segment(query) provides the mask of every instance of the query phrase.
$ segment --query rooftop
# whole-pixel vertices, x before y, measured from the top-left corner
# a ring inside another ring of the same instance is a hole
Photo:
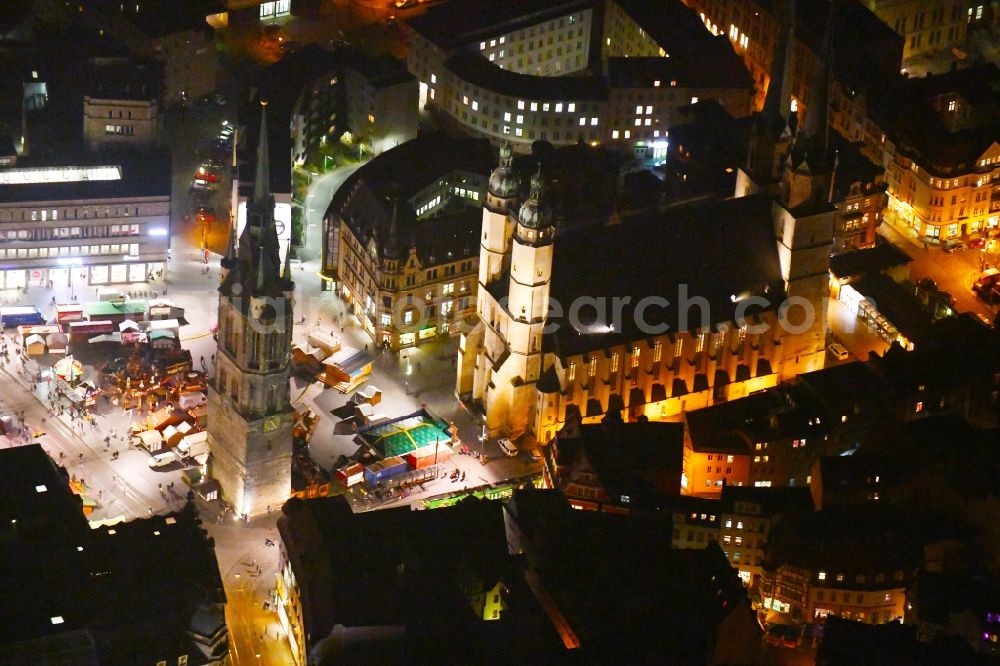
[[[601,101],[608,99],[608,85],[602,78],[591,76],[536,76],[519,73],[497,67],[478,52],[462,51],[449,58],[445,63],[445,67],[456,74],[462,80],[491,91],[528,100],[555,101],[568,99]]]
[[[830,261],[830,271],[837,278],[844,278],[854,276],[872,274],[879,274],[889,269],[912,262],[912,258],[902,250],[890,242],[878,237],[876,247],[868,249],[854,250],[833,256]]]
[[[459,258],[476,256],[482,209],[463,205],[448,209],[441,216],[418,219],[408,200],[440,178],[456,171],[486,176],[497,160],[488,140],[454,139],[442,133],[430,133],[417,137],[377,156],[354,172],[336,192],[327,211],[327,216],[338,216],[345,221],[365,247],[374,238],[381,254],[385,256],[391,235],[394,208],[397,222],[396,240],[401,260],[405,260],[410,247],[416,247],[418,257],[424,266],[452,261]],[[420,169],[412,168],[419,163]]]
[[[464,46],[492,36],[510,32],[554,18],[585,9],[592,8],[595,4],[594,0],[518,0],[513,4],[504,0],[451,0],[431,7],[424,13],[407,21],[411,28],[428,40],[446,50]]]
[[[692,305],[691,300],[700,296],[708,300],[707,318],[710,325],[733,320],[740,295],[753,294],[765,297],[774,308],[784,295],[771,216],[771,200],[765,195],[754,196],[668,208],[665,212],[650,211],[619,224],[557,230],[553,262],[551,296],[566,312],[579,299],[605,298],[609,305],[617,298],[630,297],[623,305],[621,322],[610,321],[610,308],[601,319],[592,315],[594,307],[580,308],[580,331],[565,321],[544,339],[545,348],[564,356],[652,337],[648,330],[657,324],[666,324],[671,332],[700,329],[702,308]],[[646,297],[666,298],[670,305],[645,310],[645,327],[637,326],[634,307]],[[643,271],[620,270],[626,266],[646,266]],[[752,307],[746,314],[752,317],[756,311]]]
[[[130,152],[121,150],[94,154],[62,155],[58,158],[20,157],[15,168],[0,168],[0,204],[13,203],[84,200],[126,199],[144,197],[169,197],[171,193],[170,172],[170,154],[166,149],[144,148]]]

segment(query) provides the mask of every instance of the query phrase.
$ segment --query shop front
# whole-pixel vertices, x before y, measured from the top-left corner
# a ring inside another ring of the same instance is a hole
[[[27,271],[23,269],[16,269],[14,270],[0,271],[0,289],[17,289],[27,287]]]

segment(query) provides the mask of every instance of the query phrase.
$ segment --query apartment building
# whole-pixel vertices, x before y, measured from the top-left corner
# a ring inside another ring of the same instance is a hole
[[[649,157],[665,157],[667,132],[676,108],[715,98],[736,116],[748,115],[754,85],[730,45],[700,30],[698,17],[678,1],[651,8],[639,1],[621,0],[604,2],[526,3],[517,16],[474,10],[469,2],[455,2],[439,6],[410,21],[413,39],[408,61],[409,70],[419,81],[419,106],[439,111],[463,131],[495,140],[509,140],[517,150],[526,150],[535,139],[559,145],[611,143]]]
[[[93,81],[88,94],[83,97],[83,128],[84,140],[92,150],[112,146],[149,147],[156,144],[159,132],[159,107],[162,90],[162,75],[157,64],[150,62],[139,62],[126,58],[95,58],[91,63]]]
[[[488,142],[456,139],[437,133],[425,135],[385,152],[359,168],[335,194],[324,220],[324,243],[321,276],[326,290],[334,290],[352,307],[355,318],[376,343],[395,350],[415,346],[438,335],[458,331],[461,320],[474,314],[478,264],[478,224],[489,168],[494,158]]]

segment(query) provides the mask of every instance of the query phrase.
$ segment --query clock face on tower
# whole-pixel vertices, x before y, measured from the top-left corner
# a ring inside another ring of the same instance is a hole
[[[263,425],[263,432],[271,432],[275,430],[280,426],[281,422],[280,416],[274,415],[276,416],[270,416],[265,419]]]
[[[284,222],[280,220],[275,220],[274,222],[277,235],[278,235],[279,239],[285,231],[286,228]]]

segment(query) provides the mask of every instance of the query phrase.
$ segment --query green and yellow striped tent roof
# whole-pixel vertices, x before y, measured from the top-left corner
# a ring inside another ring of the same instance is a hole
[[[385,457],[402,456],[413,451],[433,444],[437,441],[444,443],[450,442],[450,435],[447,431],[448,424],[431,416],[422,410],[416,413],[373,426],[359,432],[360,436],[373,448]]]

